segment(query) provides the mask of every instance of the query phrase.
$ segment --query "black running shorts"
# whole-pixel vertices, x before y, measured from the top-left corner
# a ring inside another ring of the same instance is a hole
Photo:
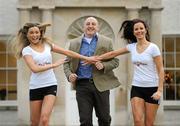
[[[160,104],[160,100],[154,100],[151,96],[156,92],[158,87],[142,87],[132,86],[131,91],[131,99],[134,97],[138,97],[144,99],[145,101],[146,102],[154,104]]]
[[[51,86],[45,87],[34,89],[30,89],[30,101],[39,100],[43,100],[44,96],[48,95],[52,95],[56,96],[57,90],[57,85],[53,85]]]

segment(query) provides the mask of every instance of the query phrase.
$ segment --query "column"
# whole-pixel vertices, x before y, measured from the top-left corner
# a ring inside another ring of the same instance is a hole
[[[17,77],[17,91],[18,113],[18,117],[19,121],[18,123],[22,125],[29,125],[30,123],[30,116],[29,99],[29,82],[30,72],[23,60],[23,59],[19,60],[18,59],[17,66],[18,70]],[[19,17],[20,22],[19,26],[22,27],[23,27],[24,24],[30,21],[30,8],[20,8],[19,11]]]
[[[57,93],[57,99],[52,112],[50,119],[50,125],[54,126],[55,125],[64,125],[64,119],[65,121],[64,114],[64,110],[62,110],[61,103],[59,103],[63,100],[60,97],[61,93]],[[41,22],[44,23],[49,23],[52,25],[48,27],[46,29],[46,36],[52,39],[53,37],[53,9],[56,7],[50,6],[51,7],[47,6],[42,6],[38,8],[40,9],[42,13]],[[60,80],[61,81],[57,81],[60,82],[60,85],[59,84],[59,83],[58,84],[58,90],[57,88],[58,92],[59,92],[61,87],[60,86],[62,84],[62,81]],[[56,61],[57,59],[57,55],[53,55],[53,60]],[[61,75],[56,73],[58,72],[56,71],[55,71],[56,76],[57,80],[58,80],[59,77],[57,77]],[[64,72],[60,70],[62,69],[57,70],[62,72],[60,73],[62,73]],[[54,41],[53,42],[54,44]]]
[[[151,9],[151,20],[150,25],[151,23],[150,30],[150,38],[152,42],[157,44],[161,51],[162,49],[162,41],[161,26],[161,10],[163,9],[159,8],[161,9],[157,8],[159,9]],[[158,125],[163,125],[164,114],[163,103],[163,92],[162,94],[161,101],[157,114],[155,124]]]
[[[53,24],[52,25],[53,21],[53,9],[55,8],[39,8],[42,9],[42,23],[50,23],[52,26]],[[46,31],[46,35],[51,38],[52,38],[53,29],[52,31],[53,27],[51,26],[49,27],[47,27]]]
[[[128,19],[132,20],[131,19],[139,18],[139,8],[127,8],[128,12]]]
[[[19,13],[20,15],[19,16],[20,20],[19,18],[20,22],[20,27],[22,27],[25,23],[30,22],[30,8],[24,8],[22,9],[23,8],[19,9]]]
[[[151,23],[150,30],[150,35],[151,41],[155,43],[161,48],[162,48],[162,40],[161,25],[161,9],[151,9],[151,20],[150,25]]]
[[[127,64],[128,75],[128,79],[127,83],[128,81],[127,94],[127,100],[128,98],[127,102],[128,102],[127,104],[128,108],[127,113],[128,111],[127,117],[128,115],[127,119],[128,117],[128,125],[132,125],[133,123],[133,118],[131,108],[131,104],[129,98],[130,100],[130,94],[132,79],[133,68],[131,60],[131,57],[129,53],[128,55],[128,62],[127,60],[128,64],[127,62],[128,66]],[[131,20],[137,18],[139,18],[139,8],[128,8],[128,12],[127,16],[128,14],[128,19]]]

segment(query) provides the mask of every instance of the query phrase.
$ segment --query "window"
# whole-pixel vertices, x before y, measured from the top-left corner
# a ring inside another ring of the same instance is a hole
[[[17,100],[17,75],[16,60],[10,52],[8,46],[8,42],[5,40],[0,40],[0,101],[6,101]]]
[[[163,50],[163,59],[165,71],[165,76],[164,93],[164,99],[167,100],[180,100],[180,36],[164,36],[162,41],[163,47],[162,52]]]

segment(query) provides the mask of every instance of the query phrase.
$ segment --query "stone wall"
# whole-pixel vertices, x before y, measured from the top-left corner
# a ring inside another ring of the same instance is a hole
[[[18,11],[16,7],[17,3],[18,0],[10,0],[6,1],[4,0],[0,0],[0,35],[4,35],[15,34],[17,29],[18,23]]]

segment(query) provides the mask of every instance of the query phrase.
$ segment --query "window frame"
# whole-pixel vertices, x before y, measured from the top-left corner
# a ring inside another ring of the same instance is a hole
[[[177,107],[180,103],[180,99],[177,99],[177,89],[176,76],[176,72],[179,71],[180,71],[180,67],[177,67],[176,56],[177,52],[176,51],[177,42],[176,39],[177,37],[180,38],[180,35],[176,34],[177,35],[173,35],[169,34],[170,35],[163,35],[162,38],[162,47],[163,49],[161,50],[165,50],[162,53],[162,54],[164,61],[164,70],[167,71],[173,71],[175,80],[174,81],[175,90],[174,92],[175,96],[174,100],[170,100],[164,99],[164,101],[163,102],[165,107]],[[173,52],[164,52],[166,51],[165,46],[165,39],[168,38],[173,38],[173,42],[174,48]],[[175,67],[166,67],[166,63],[167,59],[166,58],[166,54],[171,54],[173,53],[174,60],[174,64],[173,66]],[[166,96],[166,89],[164,89],[165,96],[164,97]],[[166,85],[164,85],[164,88],[166,88]]]
[[[17,81],[17,79],[15,84],[13,82],[12,85],[15,85],[16,85],[16,92],[12,92],[15,93],[16,93],[16,99],[14,100],[8,100],[8,99],[7,97],[7,100],[0,100],[0,107],[2,106],[6,106],[6,107],[10,106],[14,106],[17,107]],[[6,57],[6,66],[4,67],[0,67],[0,70],[4,70],[6,71],[11,70],[15,70],[16,72],[16,80],[17,78],[17,64],[16,62],[16,67],[8,67],[8,58],[9,50],[5,50],[6,51],[2,53],[5,53]],[[5,41],[7,43],[9,42],[9,38],[15,37],[11,35],[0,35],[0,39],[1,41]],[[6,72],[6,75],[7,77],[5,81],[6,81],[5,87],[6,85],[6,89],[8,89],[8,85],[9,87],[8,82],[7,84],[9,78],[8,77],[8,72]],[[6,90],[6,93],[9,93],[9,90]],[[6,48],[8,49],[7,46],[6,44]],[[8,97],[8,95],[6,96]]]

